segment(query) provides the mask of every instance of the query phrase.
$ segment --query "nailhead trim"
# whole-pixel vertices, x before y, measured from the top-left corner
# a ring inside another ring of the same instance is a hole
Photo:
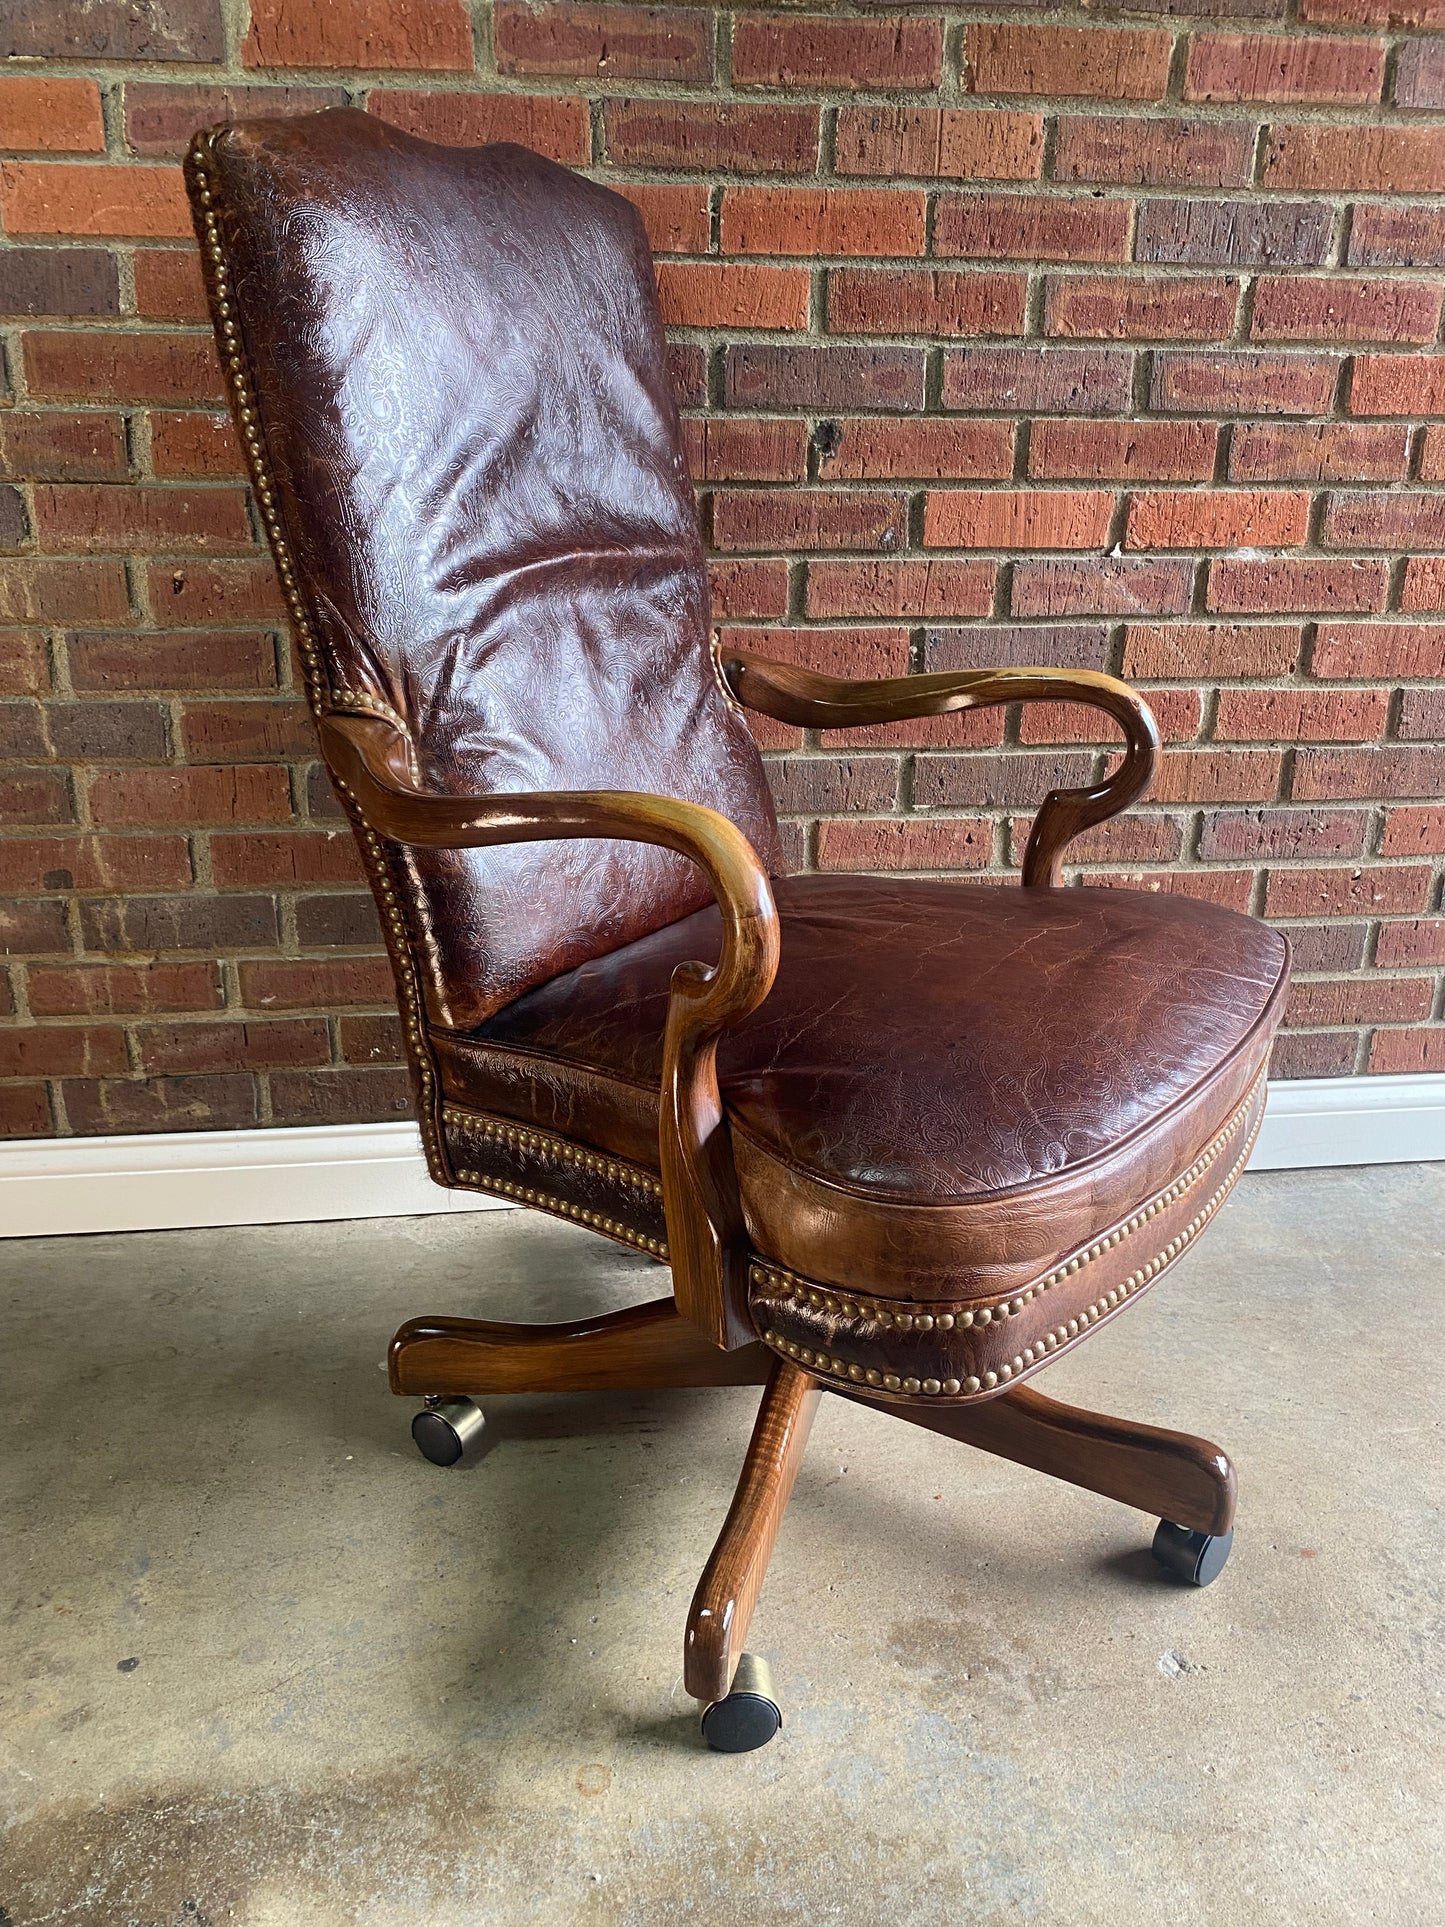
[[[660,1201],[663,1194],[660,1179],[638,1167],[589,1150],[562,1138],[454,1106],[443,1105],[445,1124],[461,1133],[546,1157],[600,1176],[612,1183],[624,1184]],[[664,1261],[669,1257],[666,1242],[649,1237],[607,1216],[526,1186],[467,1169],[459,1169],[456,1174],[460,1183],[513,1198],[597,1230]]]
[[[860,1366],[798,1344],[772,1329],[762,1334],[766,1344],[811,1370],[907,1396],[976,1396],[996,1389],[1082,1333],[1151,1282],[1197,1237],[1227,1196],[1248,1159],[1264,1117],[1261,1110],[1236,1161],[1215,1193],[1163,1250],[1079,1314],[1057,1325],[998,1369],[960,1379],[903,1377]],[[1193,1170],[1201,1171],[1237,1131],[1259,1086],[1257,1081],[1244,1105]],[[839,1307],[845,1315],[860,1315],[856,1300],[830,1300],[823,1308]],[[1031,1293],[994,1310],[993,1318],[1019,1310]],[[1173,1202],[1188,1186],[1182,1178],[1159,1197]],[[924,1326],[912,1320],[912,1329],[951,1328],[936,1317]],[[1073,1261],[1051,1277],[1054,1282],[1080,1267]],[[812,1287],[804,1295],[821,1300],[829,1298]],[[1138,1221],[1157,1213],[1146,1207]],[[752,1267],[754,1282],[764,1267]],[[1101,1241],[1098,1250],[1106,1249],[1109,1241]],[[949,1323],[966,1324],[959,1317]]]

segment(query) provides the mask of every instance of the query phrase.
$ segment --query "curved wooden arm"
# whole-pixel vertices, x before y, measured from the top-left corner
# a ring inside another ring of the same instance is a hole
[[[938,673],[875,681],[847,681],[736,651],[723,655],[721,667],[729,687],[743,704],[781,721],[806,728],[859,727],[1021,701],[1052,700],[1081,703],[1104,710],[1121,726],[1127,743],[1121,765],[1102,782],[1080,789],[1050,791],[1037,814],[1022,863],[1022,882],[1029,886],[1059,884],[1063,849],[1082,831],[1124,810],[1148,791],[1157,767],[1159,736],[1153,713],[1128,684],[1100,673],[1059,669],[1008,668]]]
[[[427,795],[411,777],[406,739],[382,717],[331,714],[319,723],[323,750],[334,776],[378,834],[398,842],[452,849],[565,838],[613,838],[667,847],[697,863],[709,878],[722,915],[723,943],[717,966],[685,961],[673,973],[664,1041],[660,1147],[664,1205],[678,1308],[719,1344],[730,1350],[756,1338],[747,1311],[748,1247],[717,1079],[716,1052],[719,1035],[760,1005],[772,986],[779,960],[779,926],[769,879],[746,837],[726,816],[698,804],[645,793],[606,791],[460,797]]]

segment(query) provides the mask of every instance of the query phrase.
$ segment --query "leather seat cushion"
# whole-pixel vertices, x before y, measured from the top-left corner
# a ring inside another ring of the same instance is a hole
[[[757,1253],[802,1279],[886,1297],[953,1302],[1005,1295],[1027,1285],[1180,1176],[1248,1101],[1260,1077],[1287,983],[1288,948],[1278,933],[1247,917],[1177,896],[1094,889],[1036,890],[967,883],[808,874],[777,881],[783,952],[775,986],[761,1009],[722,1042],[718,1063],[748,1225]],[[656,1172],[661,1044],[670,976],[680,961],[717,958],[721,924],[712,906],[532,990],[470,1033],[432,1033],[449,1103],[533,1125]]]

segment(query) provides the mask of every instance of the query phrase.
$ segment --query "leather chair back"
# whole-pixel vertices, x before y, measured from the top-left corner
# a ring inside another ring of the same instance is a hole
[[[243,374],[259,432],[251,463],[300,632],[314,706],[386,716],[404,735],[413,776],[425,790],[453,794],[602,789],[642,790],[704,803],[732,817],[771,868],[779,863],[776,821],[757,749],[712,657],[706,571],[642,223],[628,201],[516,145],[451,150],[412,138],[355,109],[231,125],[202,141],[190,161],[193,200],[216,217],[208,276],[235,397]],[[431,1023],[467,1029],[533,986],[688,914],[711,898],[705,879],[684,858],[644,845],[578,841],[455,852],[393,847],[386,852]]]

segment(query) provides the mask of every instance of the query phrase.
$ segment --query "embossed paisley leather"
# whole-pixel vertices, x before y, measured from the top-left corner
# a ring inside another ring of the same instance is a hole
[[[721,689],[709,653],[707,578],[642,223],[630,202],[516,145],[452,149],[417,140],[355,109],[230,126],[211,143],[221,230],[269,463],[329,682],[321,700],[336,708],[378,708],[403,722],[425,787],[450,794],[561,789],[635,789],[704,803],[733,817],[769,865],[778,862],[776,820],[747,724]],[[709,899],[700,871],[672,853],[629,842],[559,842],[459,852],[395,851],[410,892],[429,1011],[437,1022],[465,1028],[536,983],[685,915]]]

